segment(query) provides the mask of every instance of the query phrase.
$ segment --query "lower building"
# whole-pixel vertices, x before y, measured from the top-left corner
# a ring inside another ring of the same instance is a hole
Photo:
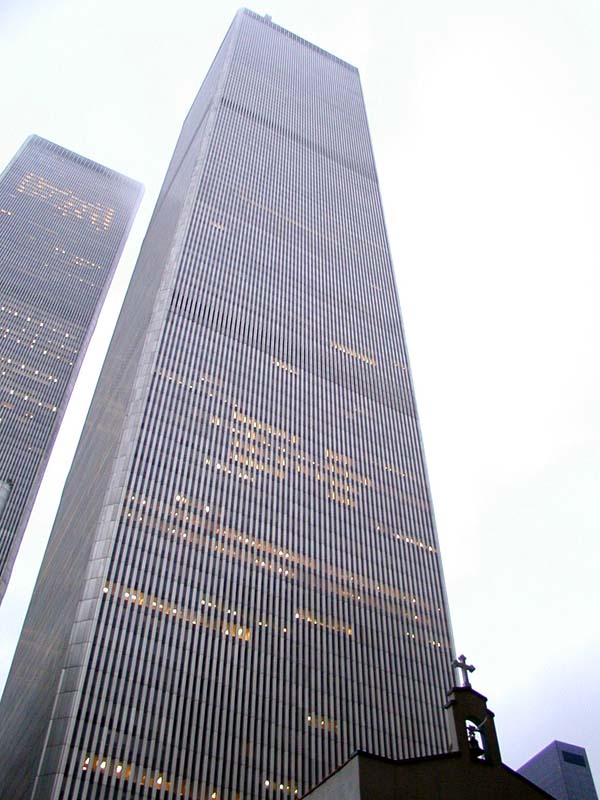
[[[585,748],[579,746],[558,741],[554,741],[524,764],[517,772],[522,775],[546,791],[557,800],[599,800],[596,791]]]
[[[451,690],[446,708],[452,745],[451,752],[427,757],[399,760],[385,759],[362,752],[355,753],[344,765],[311,791],[304,796],[309,800],[401,800],[511,800],[551,800],[551,795],[502,763],[493,714],[487,707],[487,699],[469,686]]]

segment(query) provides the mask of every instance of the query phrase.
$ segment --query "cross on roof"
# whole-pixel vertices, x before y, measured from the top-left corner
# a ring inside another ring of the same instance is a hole
[[[459,657],[452,662],[452,667],[461,671],[462,673],[462,684],[463,688],[472,688],[468,677],[468,673],[475,671],[475,666],[466,664],[466,658],[464,655],[460,655]]]

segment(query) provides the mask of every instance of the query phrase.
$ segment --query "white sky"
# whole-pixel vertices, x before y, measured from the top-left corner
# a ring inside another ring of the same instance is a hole
[[[408,0],[395,3],[270,0],[270,5],[251,8],[360,67],[367,105],[415,381],[457,646],[477,667],[473,685],[488,696],[496,717],[504,761],[515,768],[554,738],[586,746],[600,784],[599,579],[600,368],[597,324],[600,198],[600,5],[592,0]],[[28,134],[35,132],[145,183],[146,194],[70,407],[0,615],[0,680],[4,681],[67,470],[127,281],[184,117],[238,5],[197,0],[0,0],[1,166],[8,162]]]

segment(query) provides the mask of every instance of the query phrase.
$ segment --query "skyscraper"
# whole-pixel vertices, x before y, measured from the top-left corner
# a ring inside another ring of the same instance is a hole
[[[579,746],[558,741],[553,741],[523,765],[518,771],[522,775],[553,796],[558,800],[598,800],[585,748]]]
[[[404,338],[359,77],[356,68],[245,9],[237,14],[183,126],[133,277],[66,487],[0,711],[9,718],[6,731],[28,726],[29,738],[0,747],[0,772],[11,795],[44,798],[164,796],[194,798],[268,798],[300,795],[358,749],[398,758],[446,751],[448,740],[442,706],[451,683],[451,637],[439,554]]]
[[[63,415],[101,307],[141,197],[141,186],[128,178],[39,137],[31,135],[0,177],[0,602],[4,595],[12,567]]]

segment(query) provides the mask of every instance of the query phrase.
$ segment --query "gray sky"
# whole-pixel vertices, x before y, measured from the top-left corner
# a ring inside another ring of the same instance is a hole
[[[407,0],[395,3],[270,0],[269,5],[250,7],[359,67],[366,99],[416,387],[457,647],[477,666],[473,685],[487,696],[495,713],[504,761],[515,768],[554,738],[585,745],[600,784],[599,581],[600,366],[597,324],[600,198],[600,4],[587,0]],[[183,119],[238,5],[197,0],[0,0],[0,63],[2,106],[0,164],[4,165],[33,131],[144,182],[147,191],[48,470],[0,616],[0,683],[4,681],[66,473],[123,293]]]

